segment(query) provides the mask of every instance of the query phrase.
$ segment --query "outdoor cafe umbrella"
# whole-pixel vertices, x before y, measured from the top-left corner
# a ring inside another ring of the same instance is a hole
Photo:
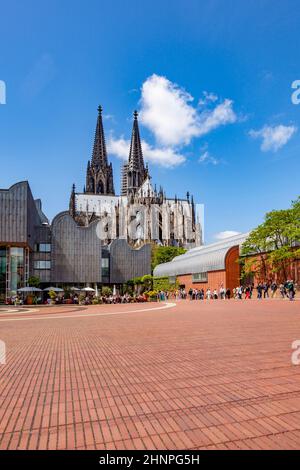
[[[80,292],[81,289],[76,287],[71,287],[70,289],[71,291],[75,291]]]
[[[94,289],[90,287],[86,287],[82,289],[82,291],[87,292],[95,292],[95,289]]]
[[[63,289],[56,287],[47,287],[49,288],[45,288],[44,291],[49,291],[60,292],[64,292],[64,289]]]
[[[23,293],[38,292],[42,292],[42,290],[38,288],[29,286],[25,287],[24,287],[17,290],[17,291],[22,293],[23,291]]]

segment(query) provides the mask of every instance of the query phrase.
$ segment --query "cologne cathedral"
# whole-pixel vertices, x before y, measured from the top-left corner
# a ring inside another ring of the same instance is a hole
[[[202,244],[202,224],[200,218],[197,214],[193,197],[187,192],[185,200],[176,197],[169,199],[162,188],[153,187],[148,167],[144,162],[138,122],[138,112],[134,112],[133,126],[130,147],[128,151],[128,161],[121,166],[121,195],[115,194],[112,164],[108,160],[102,117],[102,109],[99,105],[92,157],[87,163],[86,176],[86,183],[82,193],[77,193],[73,184],[70,200],[69,212],[78,225],[87,227],[96,221],[103,223],[103,229],[100,236],[102,243],[109,245],[113,239],[125,239],[132,248],[139,248],[148,242],[166,246],[181,246],[187,248],[193,248]]]

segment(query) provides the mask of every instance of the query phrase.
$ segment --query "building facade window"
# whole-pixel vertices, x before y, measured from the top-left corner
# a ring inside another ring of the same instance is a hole
[[[51,244],[47,243],[40,243],[35,245],[35,250],[36,252],[47,253],[51,252]]]
[[[101,270],[102,278],[108,278],[109,276],[109,258],[102,258],[101,261]]]
[[[7,265],[7,248],[5,247],[0,247],[0,301],[1,303],[5,301],[6,291],[7,275],[6,277]]]
[[[38,260],[34,262],[34,269],[41,270],[50,270],[51,268],[51,261],[43,260]]]
[[[10,250],[10,294],[16,294],[18,289],[24,286],[25,280],[25,262],[24,249],[17,247],[11,247]]]
[[[29,248],[4,246],[0,246],[0,303],[5,302],[8,298],[16,295],[18,290],[26,285],[29,274]]]
[[[201,272],[203,273],[198,273],[192,274],[192,282],[194,283],[207,282],[208,280],[208,276],[207,272]]]

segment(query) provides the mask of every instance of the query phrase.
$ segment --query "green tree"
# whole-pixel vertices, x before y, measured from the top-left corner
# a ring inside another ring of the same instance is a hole
[[[153,280],[153,289],[156,291],[173,291],[179,287],[177,279],[174,283],[171,283],[169,277],[164,277],[166,276],[162,277],[154,277]]]
[[[131,293],[140,294],[144,291],[148,291],[152,289],[153,283],[153,279],[151,275],[145,275],[141,277],[136,277],[126,282],[125,287],[126,292]]]
[[[151,265],[152,271],[153,271],[155,267],[159,264],[168,262],[173,260],[175,257],[185,253],[186,251],[187,250],[181,247],[169,246],[163,246],[153,245],[152,250],[152,261]]]
[[[138,295],[140,294],[143,288],[143,284],[142,277],[136,277],[132,279],[134,288],[134,293]]]
[[[153,286],[153,277],[150,275],[144,275],[141,280],[143,284],[145,290],[151,290]]]
[[[300,238],[300,198],[293,202],[291,208],[283,210],[274,210],[266,214],[264,222],[252,231],[242,246],[241,255],[243,262],[243,275],[259,273],[266,279],[268,271],[280,273],[283,279],[287,278],[287,264],[300,256],[300,250],[299,246]],[[253,255],[253,258],[245,258]]]
[[[101,290],[102,295],[105,296],[110,296],[112,293],[112,289],[108,286],[103,286]]]
[[[31,276],[30,278],[29,276],[28,282],[28,286],[33,287],[39,288],[40,284],[40,278],[36,276]]]

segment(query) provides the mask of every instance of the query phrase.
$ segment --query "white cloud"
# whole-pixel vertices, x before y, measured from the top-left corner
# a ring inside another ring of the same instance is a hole
[[[189,93],[165,77],[154,74],[145,80],[141,88],[140,111],[140,119],[143,125],[148,128],[154,136],[155,144],[151,145],[144,141],[142,143],[145,161],[165,167],[175,167],[185,162],[186,158],[182,153],[182,148],[189,144],[193,138],[202,136],[221,126],[237,121],[237,117],[233,109],[233,101],[226,99],[217,105],[218,96],[211,92],[204,91],[201,103],[201,108],[192,105],[194,99]],[[107,145],[110,153],[124,160],[128,160],[130,142],[123,138],[115,139],[112,135]],[[218,160],[203,149],[198,162],[204,163],[219,164]]]
[[[115,139],[112,137],[110,137],[107,143],[107,146],[108,152],[125,161],[128,160],[130,145],[130,141],[126,140],[123,138]]]
[[[142,86],[141,107],[141,111],[140,115],[142,123],[152,131],[159,142],[164,145],[173,145],[188,144],[192,137],[196,136],[198,132],[197,125],[197,115],[196,110],[189,103],[194,100],[191,95],[181,88],[164,77],[160,76],[154,74],[145,81]]]
[[[185,161],[185,157],[170,147],[162,148],[157,148],[153,147],[143,140],[142,143],[142,148],[144,160],[150,163],[156,164],[160,166],[169,168],[177,166],[181,164]],[[123,138],[117,139],[111,137],[108,141],[108,151],[112,154],[121,159],[127,162],[130,148],[130,141]]]
[[[164,167],[174,167],[179,165],[185,162],[186,158],[181,154],[177,152],[171,147],[159,148],[155,148],[151,146],[146,142],[142,140],[142,146],[144,158],[145,160]]]
[[[196,108],[192,106],[193,97],[182,88],[170,81],[165,77],[154,74],[142,84],[141,109],[140,115],[142,123],[152,131],[156,139],[161,145],[168,146],[179,146],[189,144],[193,137],[197,137],[202,136],[223,125],[236,122],[237,117],[233,109],[233,101],[226,99],[211,110],[205,110],[198,112]],[[205,99],[214,102],[217,98],[215,94],[204,92]]]
[[[214,102],[218,100],[218,96],[215,94],[211,92],[204,91],[203,94],[203,98],[200,99],[198,103],[199,106],[203,106],[211,102]]]
[[[233,236],[241,234],[240,233],[240,232],[229,230],[225,231],[223,231],[218,233],[214,235],[214,238],[219,241],[226,239]]]
[[[268,151],[273,151],[275,152],[285,145],[290,139],[297,130],[298,129],[294,126],[276,125],[278,126],[265,126],[261,129],[257,131],[253,130],[250,130],[249,135],[254,138],[261,138],[262,140],[261,146],[261,150],[265,152]]]
[[[109,121],[113,121],[114,123],[115,119],[114,116],[110,114],[104,114],[102,115],[103,119],[104,120]]]
[[[199,160],[199,163],[203,163],[208,164],[210,163],[214,165],[214,166],[219,164],[221,162],[213,156],[207,151],[206,151],[200,155],[198,162]]]
[[[224,125],[236,122],[237,121],[237,117],[232,107],[233,103],[232,100],[226,99],[218,105],[211,111],[206,111],[202,113],[199,118],[198,127],[198,136],[201,136],[207,134],[218,127]]]

